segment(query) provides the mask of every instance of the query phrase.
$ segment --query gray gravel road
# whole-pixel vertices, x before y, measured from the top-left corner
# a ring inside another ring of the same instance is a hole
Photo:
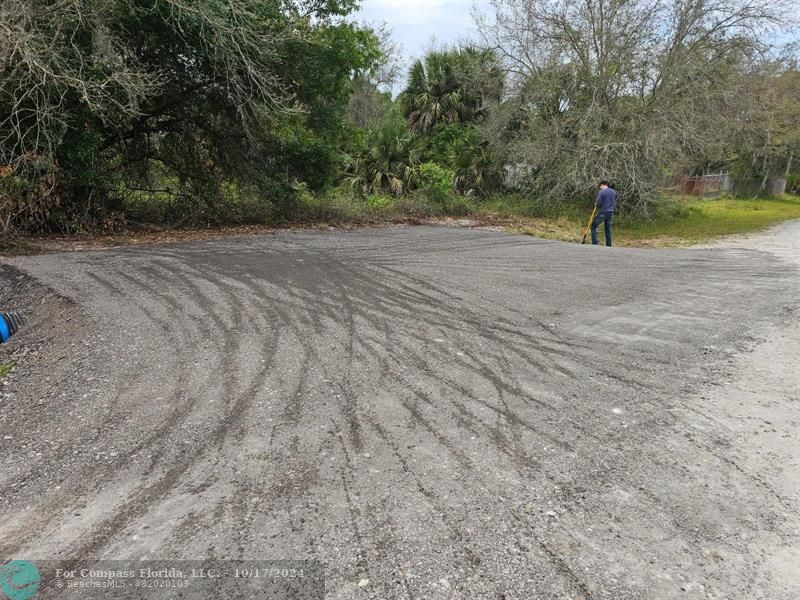
[[[748,248],[645,250],[580,246],[484,231],[439,227],[398,227],[350,232],[288,232],[270,236],[10,258],[0,265],[0,297],[28,311],[32,321],[9,345],[19,367],[0,388],[0,557],[133,559],[152,558],[318,559],[326,563],[328,599],[792,599],[800,597],[797,358],[798,261]],[[769,239],[796,240],[800,226],[794,222]]]

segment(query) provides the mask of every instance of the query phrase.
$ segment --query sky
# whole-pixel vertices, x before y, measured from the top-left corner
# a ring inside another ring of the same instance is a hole
[[[386,22],[392,31],[393,40],[401,46],[404,68],[410,65],[412,59],[419,57],[430,47],[433,40],[439,45],[453,44],[468,38],[478,38],[471,15],[473,6],[486,11],[490,9],[489,0],[361,0],[361,9],[355,13],[354,18],[359,21],[374,23]],[[405,81],[398,81],[394,87],[395,93],[402,89]],[[800,3],[795,7],[796,14],[794,18],[800,20]],[[800,35],[800,28],[797,28],[794,35]]]
[[[393,39],[402,45],[403,55],[406,59],[417,57],[423,54],[424,50],[429,47],[433,37],[440,44],[453,44],[471,35],[474,31],[471,10],[473,5],[488,5],[487,0],[361,0],[362,6],[355,16],[359,21],[376,22],[386,22],[393,31]]]
[[[418,57],[429,47],[433,38],[441,44],[452,44],[468,37],[475,37],[474,24],[471,15],[473,5],[486,11],[489,7],[489,0],[361,0],[361,9],[354,14],[356,20],[377,23],[386,22],[393,31],[393,38],[402,45],[403,54],[406,59]],[[793,9],[793,17],[796,21],[800,20],[800,2]],[[794,35],[800,35],[797,29]]]

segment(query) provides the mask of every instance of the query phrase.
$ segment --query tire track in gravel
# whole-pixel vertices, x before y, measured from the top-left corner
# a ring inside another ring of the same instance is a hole
[[[467,565],[487,581],[462,588],[476,598],[504,590],[504,582],[492,578],[493,562],[511,558],[511,546],[536,548],[543,561],[530,556],[538,580],[524,590],[555,598],[549,577],[560,583],[561,593],[589,599],[602,581],[597,597],[635,597],[636,583],[615,584],[602,573],[608,543],[626,553],[620,563],[645,574],[652,570],[642,558],[672,546],[693,558],[705,543],[739,551],[740,538],[728,536],[713,518],[713,506],[693,506],[705,497],[702,489],[676,501],[665,495],[679,493],[699,471],[682,470],[658,451],[672,448],[696,469],[708,458],[766,504],[755,512],[736,497],[729,506],[762,525],[784,507],[734,460],[701,437],[679,437],[682,425],[675,407],[691,407],[689,399],[668,397],[673,392],[687,393],[700,377],[666,386],[662,378],[688,363],[711,319],[734,319],[745,312],[727,315],[720,295],[754,279],[759,258],[739,269],[719,260],[655,252],[652,268],[671,278],[674,297],[657,304],[659,317],[648,320],[621,303],[612,306],[620,313],[610,333],[585,334],[589,321],[553,331],[514,300],[496,302],[486,284],[484,295],[454,284],[445,269],[442,280],[424,272],[441,259],[429,253],[466,251],[487,236],[471,234],[451,245],[416,231],[402,246],[382,248],[363,260],[372,243],[332,252],[324,235],[281,240],[188,246],[186,251],[136,252],[137,263],[109,283],[158,298],[155,310],[134,315],[138,322],[148,322],[169,347],[197,344],[196,314],[223,312],[207,326],[238,338],[207,350],[223,376],[207,397],[226,398],[221,406],[187,409],[179,421],[214,421],[208,435],[168,470],[164,428],[143,442],[174,481],[145,481],[102,527],[125,531],[130,522],[177,495],[190,475],[210,492],[198,501],[198,513],[212,505],[241,523],[259,512],[245,501],[245,492],[268,496],[267,510],[295,520],[286,546],[324,559],[333,547],[353,550],[349,537],[322,540],[318,523],[298,521],[306,499],[342,498],[359,554],[355,563],[347,556],[332,557],[340,571],[331,580],[335,586],[362,572],[374,583],[365,593],[375,598],[419,597],[431,593],[421,580],[401,576],[394,584],[390,573],[409,559],[407,532],[394,535],[393,517],[408,527],[407,515],[382,497],[392,492],[417,506],[429,534],[447,533],[454,554],[442,558],[441,565]],[[203,459],[213,460],[210,470],[233,474],[232,459],[239,450],[245,459],[263,447],[270,459],[224,484],[203,479]],[[620,509],[619,524],[631,527],[620,544],[610,530],[571,539],[568,530]],[[217,532],[240,558],[258,548],[257,531],[227,525]],[[642,345],[672,324],[684,305],[700,303],[685,319],[686,326],[641,358]],[[92,542],[75,548],[82,556],[101,552],[115,537],[99,531]],[[522,507],[555,500],[561,522]],[[463,269],[494,265],[494,259],[456,256],[454,264]],[[718,269],[702,293],[690,290],[699,269]],[[259,423],[256,400],[275,406],[276,423]],[[736,580],[753,588],[762,562],[744,568]],[[378,457],[376,481],[364,469],[363,449]],[[337,453],[337,470],[321,470],[319,452]],[[487,242],[487,253],[513,247],[526,251],[532,245]],[[781,290],[774,276],[756,278],[765,290]],[[165,364],[172,382],[181,356],[176,352]],[[405,251],[417,253],[400,268],[391,269],[392,255],[401,260]],[[623,271],[633,253],[615,252]],[[327,520],[342,515],[332,506],[320,510]],[[168,539],[177,548],[182,536],[176,527]],[[335,423],[333,436],[319,429],[326,422]],[[620,429],[622,418],[637,423],[634,429]],[[598,342],[609,354],[598,364]],[[624,409],[625,417],[612,417],[611,407]],[[518,261],[506,271],[525,273]],[[195,388],[204,380],[190,369]],[[570,273],[570,266],[555,264],[557,272]],[[484,526],[486,513],[499,528]],[[684,343],[687,357],[674,353]]]
[[[548,362],[548,358],[555,356],[565,359],[576,360],[578,350],[589,347],[576,341],[564,339],[543,324],[529,316],[524,316],[528,320],[533,320],[551,340],[543,340],[533,335],[520,332],[516,326],[499,318],[492,319],[494,322],[490,324],[477,313],[466,307],[457,307],[455,313],[459,323],[473,328],[462,332],[472,333],[476,330],[481,330],[481,336],[494,343],[517,350],[517,355],[527,362],[530,367],[545,372],[551,368],[568,377],[576,377],[575,372],[556,361]],[[456,297],[427,282],[411,277],[408,281],[422,285],[431,292],[420,296],[428,301],[424,308],[415,314],[415,319],[433,327],[444,318],[452,319],[453,315],[434,311],[431,303],[441,304],[435,294],[456,299]],[[535,360],[525,345],[530,346],[538,353],[543,355],[542,360]],[[518,344],[493,332],[493,329],[519,339]],[[348,280],[359,280],[359,275],[350,270],[347,275]],[[403,277],[402,272],[395,269],[387,269],[398,277]],[[553,341],[565,348],[552,347],[544,341]],[[415,336],[421,343],[428,340],[421,336]],[[586,366],[586,361],[577,360],[579,366]],[[404,289],[413,290],[409,284],[403,284]],[[426,314],[426,308],[429,315],[427,319],[420,317]],[[387,307],[381,306],[383,311],[388,312]],[[454,330],[458,331],[458,327],[454,326]]]
[[[629,385],[634,385],[643,388],[652,390],[652,386],[649,386],[643,383],[610,371],[607,368],[600,371],[602,375]],[[508,389],[503,383],[497,388],[498,395],[502,395],[503,389],[510,391],[517,391]],[[484,374],[491,373],[494,371],[489,367],[484,365]],[[582,433],[591,437],[596,437],[589,431],[584,428]],[[403,273],[396,269],[386,269],[398,275]],[[586,349],[587,345],[573,344],[573,347],[582,347]],[[576,358],[574,350],[569,353],[570,358]],[[559,371],[567,375],[572,375],[568,370]],[[565,352],[559,354],[565,358],[569,355]],[[589,363],[586,361],[580,361],[586,367]],[[467,396],[468,390],[465,389],[461,391]],[[430,283],[421,282],[430,288]],[[500,378],[494,377],[495,381],[502,381]],[[541,327],[546,328],[542,323],[537,322]],[[415,281],[422,281],[418,278],[415,278]],[[509,419],[513,421],[513,417],[509,416]],[[559,366],[556,363],[556,368]],[[557,351],[553,351],[558,354]],[[581,358],[579,355],[577,358]]]
[[[476,473],[470,460],[421,415],[414,405],[406,401],[401,401],[402,405],[408,410],[415,422],[423,426],[428,433],[457,458],[465,472],[474,477]],[[378,423],[376,418],[370,419],[371,425],[380,432],[383,439],[392,446],[405,471],[411,471],[407,461],[400,453],[399,447],[389,439],[388,433]],[[585,589],[580,583],[576,583],[576,576],[565,567],[564,561],[551,561],[557,571],[570,582],[569,586],[576,589]],[[431,399],[414,386],[414,381],[407,380],[403,383],[420,400],[432,405]],[[455,533],[455,540],[460,541],[468,536],[455,526],[448,519],[444,519]],[[419,479],[415,477],[418,489],[430,503],[432,498],[431,494],[421,483]],[[472,560],[477,560],[478,551],[467,548],[466,555]],[[443,507],[434,502],[433,505],[436,509],[442,519],[446,513]],[[422,364],[417,372],[426,372],[430,369],[427,364]],[[373,297],[364,303],[368,305],[374,305],[377,299]],[[504,416],[514,421],[515,417],[509,410]],[[552,551],[546,554],[552,560]],[[497,390],[502,399],[502,390]],[[409,287],[405,286],[405,291],[411,291]],[[361,315],[369,320],[368,314]],[[399,344],[395,339],[394,348]],[[363,539],[363,535],[359,534],[359,540]],[[418,305],[409,308],[418,308]],[[348,499],[350,494],[348,489]],[[380,310],[376,312],[384,312]]]
[[[345,315],[346,331],[345,335],[346,341],[346,351],[345,355],[346,371],[340,387],[344,401],[344,410],[348,425],[348,432],[351,442],[357,452],[363,448],[363,441],[361,433],[361,424],[358,418],[356,405],[353,399],[355,392],[350,384],[352,377],[352,370],[354,362],[357,333],[355,321],[355,308],[350,295],[339,277],[329,277],[337,292],[338,300],[341,305]],[[337,270],[341,270],[342,266],[341,262],[327,255],[327,261],[334,265]]]
[[[468,540],[472,537],[463,527],[449,517],[449,508],[430,490],[425,485],[402,452],[397,443],[388,432],[376,420],[372,425],[381,437],[392,449],[403,470],[412,478],[418,491],[435,511],[439,517],[447,526],[451,533],[452,541],[460,545],[464,556],[469,564],[476,569],[481,565],[480,551],[471,545]],[[546,543],[540,541],[536,544],[544,553],[548,562],[563,580],[569,590],[580,594],[579,598],[583,600],[592,600],[592,596],[585,584],[576,574],[561,555],[549,548]],[[538,536],[541,528],[533,528],[513,510],[504,503],[500,503],[504,510],[516,521],[533,535]],[[522,547],[526,546],[526,539],[515,530],[516,544]],[[482,479],[476,471],[474,475],[478,480]]]
[[[390,311],[381,302],[385,298],[370,292],[367,297],[361,300],[361,305],[374,307],[373,317],[363,310],[359,315],[372,327],[376,326],[381,316]],[[417,366],[419,372],[431,372],[430,366],[422,357],[417,357],[413,349],[405,348],[401,340],[396,337],[393,341],[391,349],[387,346],[383,354],[388,355],[400,348],[405,350],[405,358]],[[422,294],[414,296],[414,290],[406,283],[403,287],[409,295],[417,300],[424,299],[425,305],[406,303],[405,308],[419,320],[420,313],[427,309],[431,309],[430,303],[438,300],[433,296]],[[491,382],[497,390],[498,396],[502,396],[503,390],[527,397],[523,391],[510,388],[501,382],[488,365],[484,365],[477,371]],[[440,311],[428,320],[421,320],[432,326],[445,324],[450,325],[451,319]],[[413,418],[423,426],[436,435],[431,425],[427,423],[418,411],[412,406],[406,405]],[[464,455],[459,455],[452,443],[442,438],[438,438],[461,462],[466,464]],[[345,278],[350,281],[360,279],[353,273],[353,269],[348,269],[344,275],[337,273],[336,278]],[[510,421],[518,423],[518,417],[507,410],[502,410],[497,411]],[[476,325],[479,320],[471,316],[467,318],[458,319],[460,323]],[[485,336],[484,332],[480,331],[479,335],[487,338],[487,342],[500,342],[494,335]],[[517,350],[517,354],[526,359],[529,354],[510,344],[505,345]],[[415,394],[419,400],[425,401],[430,404],[429,400],[417,389]],[[526,428],[542,435],[532,424],[520,422]],[[438,375],[438,381],[451,385],[455,383],[442,376]],[[479,399],[474,394],[470,394],[470,398],[488,407],[488,403]],[[430,340],[422,336],[410,334],[417,340],[424,343]],[[549,441],[563,446],[566,442],[550,437]],[[414,382],[410,380],[405,380],[403,384],[413,390]],[[460,360],[457,362],[468,369],[472,366]],[[360,291],[371,289],[366,287],[350,286]],[[476,357],[472,357],[476,363],[483,364]],[[459,391],[463,393],[469,391],[462,387]],[[389,299],[395,299],[390,294]],[[531,366],[531,360],[526,361]],[[534,397],[530,399],[539,402]],[[538,351],[539,346],[534,344]],[[497,410],[494,406],[490,408]],[[384,286],[381,291],[385,290]]]
[[[307,462],[300,455],[299,436],[295,432],[301,427],[303,416],[303,399],[309,389],[308,377],[310,364],[321,360],[313,345],[305,341],[307,334],[304,326],[313,325],[318,334],[322,326],[321,319],[318,315],[308,318],[302,315],[302,304],[291,305],[292,310],[285,308],[286,289],[282,289],[279,295],[273,295],[276,290],[264,286],[261,280],[245,278],[234,280],[237,286],[248,291],[251,295],[250,300],[254,308],[260,308],[267,311],[278,319],[280,323],[290,334],[284,333],[283,337],[290,335],[302,346],[303,350],[299,366],[296,370],[299,374],[292,382],[283,376],[284,391],[281,396],[287,400],[281,413],[281,420],[272,427],[269,444],[271,448],[277,435],[285,441],[292,452],[284,457],[280,465],[282,471],[305,470]],[[274,362],[274,352],[277,348],[277,343],[273,342],[272,356],[261,371],[256,387],[261,387]],[[238,511],[239,516],[245,515],[250,509],[235,498],[242,498],[244,494],[236,494],[232,504]],[[275,491],[269,495],[276,499],[286,494],[288,499],[293,491],[287,487],[283,492],[279,484]],[[237,531],[237,536],[244,538],[249,537],[246,531]],[[244,434],[244,419],[240,423],[239,436]],[[240,554],[244,552],[244,544],[240,542],[239,549]],[[217,276],[222,277],[223,269],[217,269]],[[247,491],[243,486],[239,491]]]
[[[473,369],[475,364],[480,365],[476,372],[481,375],[495,387],[498,397],[502,399],[504,390],[530,399],[549,409],[554,408],[532,397],[521,390],[512,388],[500,383],[501,379],[494,374],[494,370],[476,356],[469,355],[474,364],[469,363],[461,359],[456,359],[456,363],[468,370]],[[401,347],[405,352],[404,358],[416,366],[419,372],[432,373],[432,367],[424,358],[417,356],[413,349],[404,346],[401,340],[395,337],[392,344],[393,351]],[[444,370],[440,369],[437,378],[439,382],[453,388],[470,399],[489,407],[488,403],[482,400],[464,386],[460,385],[440,373]],[[510,412],[506,404],[505,410],[500,409],[499,412],[513,423],[522,424],[517,416]],[[505,345],[517,351],[516,354],[526,358],[527,353],[510,344]],[[541,433],[529,423],[524,423],[525,427],[534,432]],[[414,382],[406,379],[403,384],[413,388]],[[379,315],[385,312],[384,308],[379,306],[375,312]],[[420,336],[414,336],[418,341],[425,342],[430,341]],[[464,319],[460,322],[474,323],[476,319]],[[489,343],[497,340],[492,336],[486,336]],[[564,444],[559,440],[549,438],[554,443]],[[444,322],[441,317],[437,321],[440,325]],[[430,319],[429,324],[434,326],[434,319]],[[370,304],[374,303],[374,299],[365,303]],[[484,338],[485,332],[481,331],[480,335]],[[496,356],[492,358],[502,359],[502,356]],[[365,319],[369,319],[369,315],[364,314]],[[414,417],[419,421],[419,414]],[[426,296],[427,300],[434,297]],[[492,406],[492,410],[499,410]],[[418,314],[419,311],[411,311]],[[426,400],[430,405],[430,399]],[[374,322],[369,324],[375,326]],[[425,400],[424,396],[419,398]]]
[[[427,431],[434,437],[438,439],[441,443],[457,456],[458,456],[465,468],[470,469],[471,466],[468,459],[450,443],[439,434],[437,429],[420,416],[418,412],[411,406],[407,403],[403,403],[406,408],[417,421],[424,426]],[[358,537],[360,537],[363,541],[363,535],[359,533],[360,529],[355,525],[354,526]],[[477,557],[477,551],[473,551],[467,553],[468,555],[473,557]],[[343,482],[346,482],[348,476],[343,473],[342,472]],[[377,424],[377,419],[371,419],[373,425]],[[352,463],[349,459],[346,464],[351,465]],[[313,354],[317,354],[313,349],[310,350]],[[347,493],[348,497],[350,496],[349,487]],[[365,303],[368,304],[372,304],[372,300]],[[319,356],[315,356],[315,360],[319,360]],[[359,562],[365,568],[367,567]],[[424,400],[424,396],[420,398]]]
[[[244,304],[240,298],[243,289],[248,289],[240,280],[230,278],[220,271],[216,271],[212,280],[206,279],[227,299],[233,304],[232,327],[228,328],[217,314],[217,308],[195,281],[187,276],[186,272],[192,272],[196,277],[203,276],[214,269],[206,269],[202,271],[181,264],[180,284],[192,292],[194,296],[201,299],[200,306],[217,325],[220,330],[229,330],[236,333],[237,337],[243,334],[240,330],[246,318],[251,333],[255,333],[262,341],[261,345],[262,357],[259,368],[253,377],[251,382],[237,398],[229,411],[229,415],[238,415],[236,419],[226,424],[227,430],[222,434],[214,436],[217,441],[217,447],[221,450],[231,435],[241,440],[244,436],[246,424],[246,415],[253,401],[262,390],[273,367],[280,340],[279,327],[272,327],[262,314],[255,310],[256,300],[250,297],[249,307]],[[250,508],[242,501],[244,488],[238,483],[238,492],[231,495],[232,499],[225,504],[240,519],[245,518]],[[233,378],[232,362],[239,360],[236,354],[228,354],[223,347],[224,362],[230,361],[231,365],[222,367],[229,380]],[[248,535],[245,530],[237,528],[236,533],[240,558]],[[235,383],[231,380],[223,384],[223,390],[232,388]],[[164,266],[160,265],[165,271],[165,275],[175,274]],[[276,336],[272,337],[265,334],[268,328]],[[229,394],[223,394],[222,398],[223,402]]]
[[[36,529],[49,528],[56,519],[60,519],[65,510],[73,510],[85,503],[87,495],[94,491],[82,486],[82,478],[78,477],[69,485],[64,485],[60,493],[54,495],[44,504],[39,507],[38,513],[30,516],[27,522],[16,531],[11,533],[14,543],[3,551],[9,554],[17,552],[36,537]],[[132,389],[144,378],[144,373],[136,378],[132,385],[119,385],[113,399],[109,404],[101,423],[93,434],[91,444],[100,444],[101,437],[111,429],[116,430],[127,419],[127,415],[114,409],[118,401],[126,393],[133,395]],[[101,465],[92,465],[92,475],[96,482],[110,481],[127,462],[141,450],[149,448],[163,436],[162,432],[143,440],[127,453],[120,453],[118,459]],[[132,305],[164,335],[173,341],[172,348],[187,347],[189,340],[183,329],[171,326],[169,321],[155,316],[149,311],[136,304]],[[191,406],[184,406],[185,396],[184,391],[189,379],[189,369],[185,360],[177,359],[173,361],[177,375],[172,390],[168,393],[170,404],[179,404],[176,414],[190,410]],[[128,291],[118,286],[96,272],[87,272],[87,276],[115,297],[122,299],[128,296]],[[137,280],[121,272],[115,273],[125,279],[130,283],[153,292]],[[31,522],[36,522],[36,527],[32,526]]]
[[[200,332],[191,321],[181,318],[185,307],[175,300],[170,294],[161,291],[162,287],[166,290],[167,284],[174,285],[176,273],[170,272],[159,281],[155,270],[151,267],[142,268],[143,275],[150,276],[138,278],[123,272],[117,272],[118,276],[126,280],[128,284],[138,287],[150,297],[159,299],[167,315],[166,319],[149,317],[162,325],[162,329],[169,335],[171,341],[168,345],[176,357],[174,362],[179,364],[176,388],[179,396],[172,395],[171,400],[178,404],[171,417],[166,421],[165,426],[151,437],[140,443],[140,447],[150,447],[160,442],[169,431],[169,426],[175,426],[191,413],[196,404],[196,400],[185,398],[189,377],[193,374],[189,366],[191,359],[185,355],[193,346]],[[215,323],[218,336],[223,338],[223,348],[230,348],[233,344],[233,336],[225,332],[230,329],[218,318],[210,302],[198,288],[192,288],[194,293],[187,298],[190,302],[195,302],[202,308],[206,308],[206,315]],[[119,288],[118,295],[123,298],[130,293]],[[154,279],[158,284],[148,283]],[[228,364],[234,364],[231,359]],[[202,379],[207,382],[208,377]]]
[[[631,380],[612,373],[606,372],[604,373],[614,379],[621,380],[625,380],[631,383]],[[587,594],[585,588],[578,586],[576,589],[582,593]],[[502,390],[498,390],[499,393],[502,394]],[[552,550],[548,553],[552,555]],[[575,583],[573,580],[573,584]]]
[[[498,390],[498,393],[501,394],[502,394],[502,390]],[[491,372],[491,369],[487,368],[488,371]]]
[[[94,525],[91,532],[85,534],[86,541],[71,549],[67,568],[83,558],[95,556],[111,538],[119,534],[135,518],[143,516],[158,501],[166,497],[171,490],[181,484],[181,478],[209,449],[200,444],[194,444],[192,450],[184,453],[153,483],[142,483],[109,517]],[[237,421],[237,417],[243,417],[245,407],[259,389],[260,381],[250,385],[241,396],[235,393],[236,379],[234,373],[237,356],[238,337],[231,332],[241,325],[241,312],[233,315],[233,328],[226,328],[219,318],[211,318],[219,327],[223,342],[221,354],[223,363],[223,380],[220,394],[222,399],[234,398],[221,422],[204,439],[215,444],[221,444],[229,431]],[[148,439],[139,444],[140,449],[148,448],[174,430],[179,421],[191,415],[194,402],[179,409]],[[215,315],[216,305],[195,285],[192,289],[201,306],[207,309],[207,315]],[[233,293],[225,292],[226,299],[238,307],[243,306]],[[221,292],[225,289],[218,281],[205,278],[204,283],[210,286],[216,286]],[[170,272],[170,277],[175,278],[175,272]],[[128,279],[130,283],[142,283]],[[163,300],[163,294],[156,295]]]

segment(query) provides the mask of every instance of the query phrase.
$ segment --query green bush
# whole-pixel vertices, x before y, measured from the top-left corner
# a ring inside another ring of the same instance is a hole
[[[365,197],[364,204],[368,209],[376,211],[386,211],[394,206],[394,200],[390,197],[383,195],[378,195],[376,194]]]
[[[351,96],[353,74],[371,72],[385,61],[377,35],[369,28],[343,19],[357,9],[355,1],[279,2],[272,0],[241,0],[181,2],[81,1],[60,3],[24,1],[4,4],[0,62],[3,72],[0,88],[0,178],[25,180],[0,183],[0,233],[109,231],[155,214],[157,224],[181,226],[260,221],[273,218],[292,219],[300,204],[290,190],[295,181],[305,182],[311,192],[325,192],[341,169],[344,152],[359,141],[343,119]],[[257,192],[222,189],[231,183]]]
[[[297,184],[295,188],[297,207],[294,220],[301,222],[314,223],[356,223],[400,218],[404,216],[403,208],[396,199],[390,196],[381,194],[370,195],[366,197],[354,192],[346,186],[331,189],[323,193],[315,194],[309,191],[304,184]]]
[[[455,194],[454,189],[455,175],[453,171],[438,164],[429,162],[421,165],[419,169],[419,187],[416,193],[404,205],[404,211],[410,214],[422,214],[426,216],[443,215],[461,216],[471,214],[475,209],[470,199]]]
[[[399,197],[415,188],[421,149],[420,139],[401,121],[390,121],[371,131],[368,136],[366,147],[358,154],[349,158],[346,169],[345,178],[353,190],[363,194],[376,194],[384,191]]]
[[[454,173],[450,170],[445,168],[435,163],[427,162],[419,166],[419,193],[423,197],[435,208],[443,212],[447,212],[448,206],[453,196],[452,189],[453,191]]]

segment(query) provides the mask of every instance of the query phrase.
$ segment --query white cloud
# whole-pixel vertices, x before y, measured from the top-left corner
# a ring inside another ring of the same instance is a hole
[[[471,3],[433,0],[412,0],[408,1],[386,0],[365,0],[362,4],[361,14],[368,18],[383,20],[397,24],[423,24],[441,28],[448,13],[457,12],[463,12],[468,15]]]
[[[362,0],[362,7],[354,16],[355,20],[375,23],[386,22],[392,30],[394,40],[402,46],[405,69],[410,65],[411,60],[422,55],[434,39],[438,45],[454,44],[474,37],[474,26],[471,14],[472,7],[488,4],[488,0]],[[396,94],[404,88],[404,76],[397,84],[393,90]]]
[[[372,22],[386,22],[393,30],[395,39],[402,44],[407,55],[414,56],[421,54],[433,38],[442,43],[455,43],[471,35],[473,24],[471,16],[471,7],[476,3],[470,0],[363,0],[361,10],[355,15],[357,19]]]

